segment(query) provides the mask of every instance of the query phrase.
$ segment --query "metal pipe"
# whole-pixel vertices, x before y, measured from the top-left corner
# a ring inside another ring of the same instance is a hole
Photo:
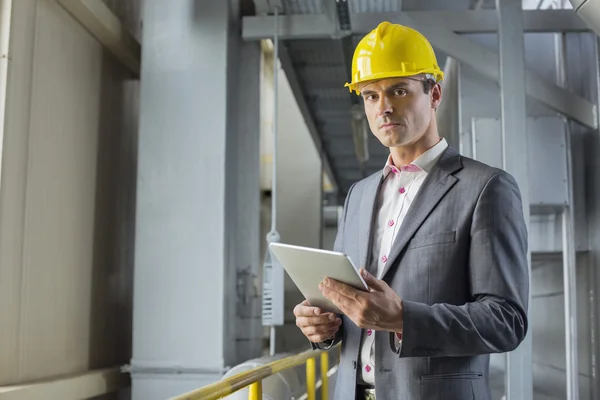
[[[279,46],[279,8],[275,5],[274,10],[275,17],[273,47],[274,45],[273,64],[273,82],[274,92],[273,97],[274,101],[273,110],[272,135],[273,147],[272,172],[272,188],[271,192],[272,200],[271,227],[269,234],[268,242],[279,241],[279,235],[276,228],[277,212],[277,152],[278,104]],[[270,325],[269,355],[273,356],[276,352],[276,329],[274,325]],[[273,267],[276,268],[275,262]]]
[[[578,374],[577,328],[576,305],[575,258],[573,246],[573,238],[574,230],[572,226],[572,210],[571,206],[566,206],[563,211],[562,216],[563,230],[563,274],[564,296],[565,320],[566,371],[567,389],[567,400],[579,400]]]
[[[457,97],[458,105],[457,103],[458,123],[458,135],[459,151],[461,154],[465,154],[464,152],[463,137],[463,110],[462,97],[463,93],[462,88],[462,67],[460,62],[456,59],[457,67],[457,74],[456,72],[457,80]]]
[[[12,12],[12,0],[1,0],[0,7],[0,90],[0,194],[1,192],[2,162],[3,147],[5,111],[6,107],[7,79],[8,69],[10,57],[9,49],[10,41],[11,22]]]
[[[262,400],[262,381],[258,381],[250,385],[248,399],[251,400]]]
[[[276,221],[277,217],[276,213],[277,205],[277,141],[278,115],[278,87],[279,43],[279,10],[276,5],[274,8],[275,21],[273,47],[274,45],[273,66],[273,80],[274,92],[273,121],[272,125],[273,147],[272,174],[272,208],[271,233],[276,232]]]
[[[320,355],[321,363],[320,367],[321,379],[321,400],[328,400],[328,396],[329,388],[328,382],[329,376],[328,377],[329,367],[329,355],[326,351]]]
[[[270,325],[270,332],[269,355],[272,356],[276,354],[276,329],[274,325]]]
[[[306,374],[307,396],[307,400],[316,400],[316,362],[314,357],[306,360]]]
[[[576,265],[575,244],[574,213],[573,172],[571,140],[571,131],[569,121],[565,119],[565,144],[567,175],[568,203],[564,208],[562,214],[562,241],[563,265],[564,310],[566,366],[567,400],[575,400],[579,399],[577,331]],[[555,57],[557,73],[557,82],[560,87],[568,88],[568,83],[566,69],[566,42],[564,34],[555,34]]]
[[[600,383],[598,378],[597,367],[598,348],[597,339],[597,320],[596,313],[598,308],[596,302],[596,288],[598,283],[597,278],[596,265],[589,265],[590,275],[590,294],[589,298],[590,304],[590,323],[591,345],[591,386],[592,398],[598,398],[600,395]],[[600,104],[600,39],[594,35],[594,46],[596,66],[596,88],[597,92],[596,97],[597,104]],[[600,259],[596,253],[597,249],[591,248],[595,256],[592,260],[596,261]],[[600,140],[600,129],[596,132],[598,136],[597,140]],[[600,123],[600,115],[597,115]],[[598,229],[595,225],[593,229]],[[597,147],[596,151],[600,151]],[[597,209],[595,212],[598,213]]]

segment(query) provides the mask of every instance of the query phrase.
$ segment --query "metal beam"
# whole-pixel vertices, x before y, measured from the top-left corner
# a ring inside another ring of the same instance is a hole
[[[141,50],[140,45],[134,37],[126,30],[121,22],[103,2],[95,0],[57,0],[60,5],[65,9],[122,63],[133,73],[135,77],[139,77],[140,73],[140,68]]]
[[[500,56],[495,59],[500,71],[502,147],[503,167],[515,177],[520,189],[524,216],[528,232],[530,219],[529,204],[529,161],[525,88],[525,74],[523,21],[521,0],[496,0],[496,7],[499,23],[499,36]],[[507,354],[506,361],[506,398],[517,400],[531,400],[533,396],[532,371],[532,333],[530,329],[527,336],[516,350]],[[528,249],[527,258],[528,277],[531,278],[531,255]],[[527,301],[530,309],[531,301],[531,295],[529,292]]]
[[[279,38],[282,40],[297,39],[327,39],[335,37],[336,27],[326,14],[308,14],[304,15],[280,15],[279,29]],[[269,39],[273,37],[274,16],[258,15],[260,16],[246,16],[242,18],[242,38],[245,40],[256,40]]]
[[[325,172],[326,172],[335,190],[339,189],[337,176],[331,166],[330,158],[322,142],[322,137],[314,121],[313,116],[305,99],[303,90],[284,42],[279,45],[279,58],[280,62],[298,106],[313,140],[316,149],[321,158]]]
[[[352,13],[352,20],[353,34],[366,34],[376,27],[381,21],[393,19],[398,15],[404,14],[410,18],[425,20],[432,24],[439,24],[445,28],[456,33],[497,33],[499,28],[496,10],[465,10],[461,11],[416,11],[392,14],[388,13]],[[525,32],[590,32],[589,28],[573,10],[529,10],[523,12],[523,23]]]
[[[340,31],[326,14],[308,15],[290,15],[280,16],[280,39],[285,40],[293,39],[334,38],[351,34],[366,34],[384,20],[392,20],[403,17],[425,20],[437,24],[455,33],[495,33],[499,30],[495,10],[465,10],[463,11],[412,11],[393,13],[350,13],[350,20],[352,31]],[[534,32],[589,32],[587,25],[571,10],[525,10],[523,14],[524,31],[529,33]],[[243,17],[242,37],[246,40],[255,40],[266,39],[272,36],[273,17],[264,15]]]

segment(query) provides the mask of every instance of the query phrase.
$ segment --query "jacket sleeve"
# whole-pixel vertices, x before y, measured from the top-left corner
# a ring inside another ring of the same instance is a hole
[[[336,238],[334,242],[333,251],[339,252],[343,252],[344,244],[343,246],[344,238],[344,230],[349,201],[352,191],[356,184],[353,184],[350,188],[346,197],[342,214],[338,222],[338,226],[336,236]],[[326,341],[318,343],[314,343],[310,342],[311,346],[313,350],[318,349],[325,350],[329,349],[334,346],[341,341],[342,336],[343,322],[334,336]],[[340,314],[337,316],[341,318]]]
[[[467,356],[511,351],[518,347],[526,335],[528,327],[527,314],[529,291],[529,278],[527,254],[527,232],[523,212],[521,196],[516,182],[512,176],[505,172],[500,172],[490,178],[484,187],[475,206],[471,224],[468,272],[472,301],[462,305],[440,304],[429,305],[410,301],[404,301],[402,349],[393,349],[403,357]]]

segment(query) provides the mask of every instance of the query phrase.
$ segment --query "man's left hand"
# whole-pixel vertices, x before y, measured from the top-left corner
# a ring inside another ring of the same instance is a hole
[[[403,326],[403,303],[401,298],[382,280],[377,279],[362,267],[360,272],[369,288],[369,292],[357,289],[329,278],[325,279],[318,287],[325,297],[332,301],[338,308],[360,328],[378,330],[383,330],[401,333]]]

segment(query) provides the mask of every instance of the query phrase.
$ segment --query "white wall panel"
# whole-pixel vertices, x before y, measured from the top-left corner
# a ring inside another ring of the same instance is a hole
[[[14,2],[11,38],[12,60],[9,70],[0,209],[0,376],[0,385],[29,381],[126,363],[130,355],[132,247],[138,84],[127,79],[128,74],[97,41],[53,0],[20,0]]]

